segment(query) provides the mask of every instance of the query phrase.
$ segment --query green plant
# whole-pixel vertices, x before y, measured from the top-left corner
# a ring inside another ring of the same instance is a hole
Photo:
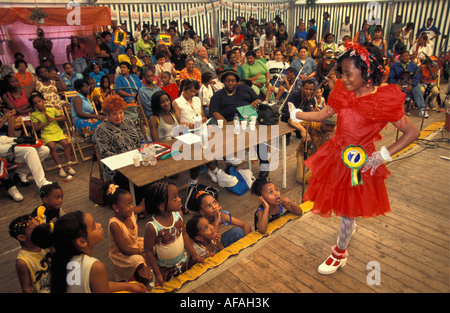
[[[29,17],[29,19],[33,22],[37,22],[42,19],[48,17],[48,14],[40,8],[38,7],[34,7],[36,8],[33,8],[32,12]]]

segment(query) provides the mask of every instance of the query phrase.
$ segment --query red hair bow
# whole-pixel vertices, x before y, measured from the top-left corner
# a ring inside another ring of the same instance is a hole
[[[350,53],[351,56],[355,55],[355,53],[360,56],[362,60],[366,62],[368,69],[369,74],[370,72],[370,62],[369,57],[370,55],[367,49],[356,42],[354,42],[350,40],[346,41],[344,46],[346,51],[350,50],[354,50]]]

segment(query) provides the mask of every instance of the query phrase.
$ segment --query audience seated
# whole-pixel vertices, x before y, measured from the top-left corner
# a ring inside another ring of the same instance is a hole
[[[202,46],[200,48],[198,52],[198,56],[195,60],[194,63],[194,67],[198,69],[199,70],[201,74],[208,73],[212,74],[210,75],[215,75],[215,71],[217,68],[216,64],[208,57],[208,53],[206,48]]]
[[[38,66],[36,69],[36,73],[38,78],[36,85],[36,90],[44,96],[45,100],[45,107],[53,107],[57,109],[62,109],[62,106],[68,105],[67,101],[60,99],[59,92],[67,91],[67,87],[64,83],[61,77],[56,74],[50,75],[49,71],[46,67],[42,66]]]
[[[299,101],[310,97],[319,83],[324,81],[324,85],[317,91],[313,100],[315,109],[320,109],[326,102],[333,85],[324,80],[335,64],[334,57],[344,50],[343,42],[353,39],[362,45],[373,44],[381,49],[384,57],[395,56],[394,45],[383,38],[383,28],[374,25],[372,35],[366,20],[355,34],[347,16],[336,39],[329,28],[321,43],[317,39],[317,29],[311,19],[307,30],[302,20],[294,36],[289,36],[283,23],[276,23],[238,17],[237,21],[224,21],[221,31],[222,55],[219,56],[218,38],[205,34],[203,41],[188,22],[183,23],[183,38],[177,31],[177,21],[162,25],[161,31],[154,25],[138,25],[133,36],[124,23],[119,27],[128,36],[125,47],[114,43],[114,33],[106,31],[95,37],[96,44],[92,51],[76,35],[70,36],[70,44],[65,47],[67,62],[63,64],[63,72],[58,74],[54,55],[65,54],[55,50],[52,40],[45,38],[43,30],[39,28],[33,44],[40,65],[35,68],[28,61],[35,57],[16,52],[13,66],[0,65],[0,79],[4,84],[1,101],[4,105],[4,112],[0,112],[0,152],[0,158],[5,159],[13,142],[13,135],[18,136],[21,126],[16,129],[15,116],[27,117],[33,110],[29,102],[36,90],[43,95],[47,109],[39,105],[32,119],[37,125],[44,124],[49,111],[54,123],[60,115],[56,110],[68,105],[75,130],[90,142],[95,142],[99,157],[104,158],[137,149],[145,138],[137,126],[138,116],[136,101],[137,95],[150,125],[150,134],[153,141],[167,141],[173,139],[173,128],[180,125],[193,129],[195,116],[204,122],[210,117],[227,122],[231,122],[239,106],[248,105],[255,107],[265,99],[282,99],[291,88],[298,72],[302,70],[295,90],[288,98],[298,105]],[[398,85],[419,106],[419,117],[428,117],[424,96],[430,96],[430,108],[435,106],[434,102],[439,92],[436,82],[436,58],[431,59],[436,38],[440,33],[429,18],[425,27],[414,33],[414,23],[401,24],[401,20],[393,24],[391,41],[401,41],[405,45],[398,62],[386,66],[386,81]],[[31,183],[27,177],[31,172],[38,188],[48,184],[41,162],[49,155],[48,146],[36,147],[15,147],[16,161],[24,164],[13,175],[2,177],[0,181],[14,201],[22,201],[23,197],[18,188]],[[191,241],[186,241],[186,250],[196,262],[221,250],[220,244],[216,247],[203,245],[206,240],[218,239],[218,218],[213,219],[201,212],[206,219],[197,215],[190,228]],[[233,187],[237,180],[212,162],[207,164],[207,175],[222,187]],[[267,228],[267,221],[262,219],[263,212],[278,213],[276,205],[264,199],[255,214],[255,228],[263,234]],[[116,170],[112,170],[100,162],[102,177],[113,182],[126,190],[130,189],[128,179]],[[296,128],[305,140],[313,140],[301,124],[295,125],[284,110],[281,120]],[[333,129],[336,121],[329,119],[311,130],[327,134]],[[251,232],[251,226],[233,217],[231,224],[240,227],[239,239]],[[268,177],[268,159],[260,156],[258,148],[262,180]],[[302,211],[288,199],[283,199],[283,207],[297,215]],[[191,169],[189,185],[197,185],[200,167]],[[269,182],[254,193],[264,198],[265,188],[277,188]],[[65,91],[79,92],[68,104],[64,99]],[[144,197],[144,188],[135,187],[136,199],[140,202]],[[56,152],[56,143],[67,138],[50,139],[53,157]],[[209,235],[204,235],[199,226],[216,227]],[[67,143],[63,140],[66,159],[70,165]],[[165,192],[174,196],[175,189],[169,184]],[[95,60],[91,64],[88,59],[91,55]],[[279,76],[277,86],[271,86]],[[101,114],[96,114],[92,102]],[[300,183],[304,178],[297,175],[297,179]],[[199,257],[200,243],[204,246]],[[163,38],[162,34],[168,34],[171,38]],[[54,160],[63,172],[60,162]],[[195,250],[189,247],[195,241]],[[148,256],[151,251],[141,251]],[[124,89],[112,91],[115,87]],[[157,277],[156,283],[163,282]]]
[[[126,62],[120,62],[120,74],[115,81],[115,88],[126,88],[124,89],[117,90],[117,94],[123,98],[128,104],[128,107],[125,111],[125,117],[137,122],[138,117],[138,111],[135,98],[139,89],[142,85],[141,81],[136,75],[131,73],[132,68],[130,63]]]
[[[14,73],[16,73],[18,72],[18,68],[14,67],[15,63],[16,62],[20,60],[24,60],[24,55],[20,52],[16,52],[14,55],[14,57],[15,61],[13,62],[12,66]],[[26,71],[31,73],[34,74],[35,74],[35,68],[32,64],[27,62],[27,66]]]
[[[75,81],[83,78],[83,74],[76,72],[73,67],[71,63],[65,63],[63,64],[64,72],[60,74],[60,76],[65,84],[67,89],[65,90],[70,91],[75,91],[74,84]]]
[[[90,93],[90,84],[88,79],[80,79],[75,81],[75,88],[78,93],[76,96],[71,99],[71,115],[73,123],[75,130],[80,136],[85,138],[88,142],[93,142],[94,131],[99,124],[105,119],[105,116],[100,114],[96,114],[93,106],[91,102],[88,98],[88,96]]]
[[[95,63],[92,68],[93,68],[93,71],[89,73],[89,76],[93,78],[94,78],[96,86],[97,87],[101,86],[100,85],[100,81],[101,79],[105,74],[105,72],[100,69],[100,65],[96,63]]]
[[[34,85],[36,84],[35,77],[32,73],[28,71],[28,64],[23,60],[16,60],[15,65],[14,63],[14,68],[17,69],[17,73],[16,71],[13,76],[19,81],[19,84],[21,88],[29,86],[30,89],[34,89]]]
[[[186,66],[180,73],[180,80],[181,82],[186,79],[193,79],[200,83],[201,83],[201,74],[199,70],[194,66],[195,62],[193,58],[187,58],[185,62]]]

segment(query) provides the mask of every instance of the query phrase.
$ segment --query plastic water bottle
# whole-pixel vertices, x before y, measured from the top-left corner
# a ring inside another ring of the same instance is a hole
[[[240,132],[240,121],[237,113],[236,113],[233,121],[234,123],[234,134],[239,134]]]
[[[141,144],[140,150],[142,159],[142,165],[147,166],[150,164],[149,162],[148,145],[144,142],[146,141],[142,141]]]
[[[200,128],[202,124],[202,120],[201,117],[197,116],[194,116],[193,119],[194,126],[194,130],[200,131]]]
[[[148,149],[148,153],[149,163],[150,165],[155,166],[157,164],[156,149],[156,148],[152,142],[151,140],[149,143]]]
[[[206,124],[202,124],[201,129],[201,137],[202,141],[201,141],[203,150],[208,148],[208,133],[207,126]]]

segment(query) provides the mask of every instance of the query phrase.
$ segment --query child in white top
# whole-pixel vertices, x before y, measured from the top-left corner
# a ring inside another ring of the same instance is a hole
[[[147,290],[143,284],[138,283],[134,284],[118,282],[109,282],[105,264],[92,256],[93,247],[103,240],[103,229],[101,225],[95,221],[91,214],[78,211],[67,213],[61,217],[54,223],[47,223],[41,224],[35,228],[30,238],[34,244],[42,248],[48,248],[53,245],[55,250],[51,265],[51,293],[78,293],[82,292],[87,293],[107,293],[117,291],[146,292]]]
[[[202,74],[202,85],[200,88],[198,96],[200,98],[202,105],[203,110],[206,116],[209,117],[209,108],[211,97],[213,96],[214,92],[212,88],[212,76],[210,72],[206,72]]]

